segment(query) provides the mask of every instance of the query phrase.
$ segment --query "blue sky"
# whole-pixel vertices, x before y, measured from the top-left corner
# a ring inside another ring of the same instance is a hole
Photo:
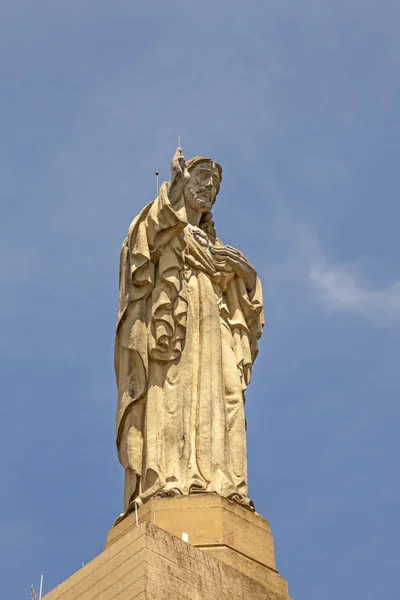
[[[224,242],[240,248],[256,265],[264,286],[267,323],[247,400],[250,492],[259,512],[270,520],[275,539],[278,566],[295,600],[397,598],[400,535],[398,458],[400,317],[399,205],[400,5],[393,0],[221,0],[216,2],[71,0],[67,2],[15,0],[0,6],[1,131],[0,164],[1,194],[0,245],[0,371],[2,395],[0,426],[0,566],[4,598],[29,599],[29,587],[44,573],[45,593],[103,550],[106,533],[122,506],[123,474],[115,456],[114,427],[116,396],[113,368],[113,339],[117,305],[119,248],[132,218],[155,195],[154,169],[166,180],[179,134],[185,155],[207,154],[223,165],[224,179],[215,213],[217,231]]]

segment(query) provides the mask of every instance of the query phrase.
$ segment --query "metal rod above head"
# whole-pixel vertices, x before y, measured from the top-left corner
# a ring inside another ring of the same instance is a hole
[[[33,583],[30,588],[30,592],[33,599],[33,600],[37,600],[37,598],[35,590],[33,586]]]
[[[158,197],[159,193],[159,171],[157,170],[155,171],[156,179],[156,197]]]

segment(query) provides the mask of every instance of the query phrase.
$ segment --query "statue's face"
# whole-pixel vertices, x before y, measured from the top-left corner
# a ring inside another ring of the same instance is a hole
[[[190,172],[190,180],[185,191],[185,196],[186,200],[193,208],[200,209],[204,212],[208,212],[211,210],[216,198],[220,183],[219,171],[212,164],[206,163],[200,163],[193,168]]]

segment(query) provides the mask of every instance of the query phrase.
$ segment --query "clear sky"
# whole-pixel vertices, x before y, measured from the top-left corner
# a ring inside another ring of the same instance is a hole
[[[29,587],[44,573],[45,593],[103,550],[106,533],[122,507],[123,474],[116,458],[114,436],[116,393],[113,369],[113,340],[117,306],[119,248],[132,218],[155,196],[154,170],[159,168],[161,180],[169,178],[169,165],[180,135],[185,157],[205,153],[223,165],[224,178],[215,213],[218,234],[226,243],[240,248],[256,266],[264,286],[267,323],[247,400],[250,493],[259,512],[270,520],[275,539],[278,566],[295,600],[398,598],[399,547],[400,241],[399,233],[400,79],[400,6],[397,0],[207,0],[200,3],[180,0],[137,2],[125,0],[13,0],[0,5],[1,130],[0,163],[1,199],[0,236],[0,366],[1,388],[0,443],[0,563],[2,596],[10,600],[29,599]]]

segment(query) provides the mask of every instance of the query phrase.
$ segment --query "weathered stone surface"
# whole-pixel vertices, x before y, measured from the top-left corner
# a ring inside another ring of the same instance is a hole
[[[141,600],[153,598],[159,600],[169,599],[184,600],[288,600],[286,587],[279,591],[245,575],[235,568],[221,561],[147,522],[143,522],[137,526],[130,527],[101,554],[45,596],[42,600]]]
[[[125,470],[125,489],[124,510],[128,512],[156,496],[185,495],[200,492],[215,493],[252,508],[252,503],[248,496],[244,393],[250,381],[252,366],[258,351],[258,342],[264,322],[261,284],[254,268],[241,252],[225,244],[217,237],[211,212],[222,180],[222,168],[207,157],[196,157],[186,162],[179,147],[172,162],[171,180],[162,184],[159,196],[141,211],[132,223],[121,251],[119,308],[115,347],[115,366],[118,386],[117,443],[119,459]]]
[[[161,499],[148,502],[137,510],[138,523],[149,522],[181,539],[184,532],[189,535],[189,544],[195,546],[258,581],[280,593],[287,593],[287,583],[277,572],[275,563],[273,539],[268,521],[256,513],[214,494],[197,494],[195,495]],[[132,513],[109,531],[106,546],[110,547],[136,525],[136,514]]]

